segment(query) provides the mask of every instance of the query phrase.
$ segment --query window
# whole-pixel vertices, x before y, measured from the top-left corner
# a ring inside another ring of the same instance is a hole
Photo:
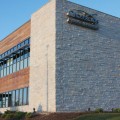
[[[1,71],[1,77],[3,77],[3,68]]]
[[[24,88],[23,95],[23,105],[26,105],[27,103],[27,88]]]
[[[20,62],[17,62],[17,71],[21,70],[20,69]]]
[[[4,76],[8,75],[7,74],[7,68],[4,68]]]
[[[17,56],[17,62],[20,61],[20,52],[18,52],[16,58]]]
[[[19,43],[17,46],[17,49],[20,49],[21,45]]]
[[[12,105],[14,108],[15,104],[15,91],[12,91]]]
[[[24,45],[24,40],[21,44],[21,47],[25,46]]]
[[[1,78],[8,75],[18,71],[27,67],[30,65],[29,59],[30,55],[30,49],[29,47],[31,46],[27,46],[30,44],[30,39],[26,39],[26,40],[16,46],[15,46],[6,52],[0,55],[2,60],[0,62],[0,78]],[[4,59],[2,59],[2,57],[5,58],[3,57],[8,56]],[[21,48],[22,46],[22,50]]]
[[[16,90],[16,97],[15,102],[15,106],[18,106],[19,104],[19,90]]]
[[[5,93],[1,93],[0,96],[0,108],[11,107],[17,106],[28,105],[29,97],[29,88],[27,87],[25,88],[24,88],[16,90],[10,91]]]
[[[7,68],[7,75],[11,74],[9,72],[9,65]]]
[[[2,108],[2,94],[0,94],[0,108]]]
[[[5,97],[6,101],[5,103],[6,103],[5,107],[8,107],[8,92],[6,92],[6,97],[5,95],[6,99]]]
[[[10,65],[10,75],[13,71],[13,65]]]
[[[28,65],[28,58],[24,59],[24,67],[25,69]]]
[[[24,68],[24,64],[22,59],[20,62],[20,69],[23,69]]]
[[[13,73],[16,72],[16,63],[14,63],[13,66]]]
[[[8,107],[12,106],[12,92],[8,92]]]
[[[16,46],[13,48],[15,52],[17,50],[17,46]]]
[[[19,98],[19,105],[21,106],[23,103],[23,89],[20,89]]]
[[[6,107],[6,96],[4,92],[2,95],[2,102],[3,108]]]

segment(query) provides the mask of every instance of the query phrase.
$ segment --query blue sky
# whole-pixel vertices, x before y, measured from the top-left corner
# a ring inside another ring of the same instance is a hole
[[[13,31],[30,19],[32,13],[33,13],[46,3],[49,1],[47,0],[0,0],[0,40],[1,40]],[[120,18],[120,0],[68,0],[85,6],[104,12]]]

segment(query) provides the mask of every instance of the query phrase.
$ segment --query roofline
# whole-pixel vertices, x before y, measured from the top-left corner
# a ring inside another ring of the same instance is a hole
[[[31,19],[29,20],[16,29],[9,34],[1,40],[0,41],[1,43],[3,41],[12,34],[22,27],[27,23],[31,21]]]
[[[100,13],[105,14],[112,17],[119,19],[120,19],[119,17],[106,13],[92,8],[79,4],[75,3],[76,2],[66,1],[72,3],[73,4],[81,6],[92,10],[96,11]],[[1,40],[0,41],[1,42],[15,32],[27,23],[31,21],[31,19],[29,20],[16,29],[8,35]],[[40,9],[44,6],[50,2],[49,0],[45,5],[43,5]],[[39,9],[38,8],[38,10],[39,10]]]
[[[88,8],[89,9],[96,11],[100,13],[105,14],[112,17],[119,19],[120,19],[119,17],[106,13],[92,8],[79,4],[78,4],[74,2],[68,1],[68,0],[66,1],[74,4],[77,5]]]

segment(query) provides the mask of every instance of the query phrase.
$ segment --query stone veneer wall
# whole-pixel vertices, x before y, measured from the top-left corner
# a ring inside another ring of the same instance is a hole
[[[52,1],[50,2],[44,6],[39,10],[32,15],[31,22],[31,41],[30,68],[30,109],[31,111],[34,107],[36,110],[37,111],[47,111],[52,112],[56,111],[55,96],[55,47],[55,35],[56,31],[55,24],[55,1]]]
[[[98,108],[102,108],[106,110],[110,110],[113,108],[120,108],[120,19],[85,7],[69,2],[65,0],[57,0],[56,15],[56,29],[57,33],[56,40],[56,111],[60,112],[61,111],[84,111],[89,108],[93,109]],[[83,10],[91,14],[97,14],[96,18],[99,20],[99,24],[100,28],[97,31],[78,26],[69,24],[66,22],[67,18],[65,13],[72,9]]]

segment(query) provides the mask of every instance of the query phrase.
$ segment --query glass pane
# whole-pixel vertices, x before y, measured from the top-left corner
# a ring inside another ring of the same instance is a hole
[[[3,76],[3,70],[1,70],[1,79]]]
[[[21,47],[25,46],[24,45],[24,40],[21,44]]]
[[[11,74],[9,72],[9,65],[7,68],[7,75]]]
[[[27,63],[28,60],[26,59],[28,58],[24,59],[24,67],[25,69],[28,65],[28,61]]]
[[[27,103],[27,88],[24,88],[23,101],[23,105],[26,105]]]
[[[27,104],[29,104],[29,88],[27,88]]]
[[[8,54],[10,54],[10,50],[8,50]]]
[[[2,54],[2,58],[4,58],[4,54]]]
[[[17,62],[20,61],[20,51],[17,55]]]
[[[4,92],[2,96],[3,98],[3,102],[2,105],[3,103],[3,108],[6,107],[6,103],[5,94]]]
[[[11,65],[10,64],[9,60],[10,61],[8,58],[7,62],[7,66]]]
[[[8,101],[8,107],[11,107],[12,105],[12,92],[9,92]]]
[[[4,67],[8,66],[7,65],[7,61],[4,61]]]
[[[13,64],[13,58],[11,58],[9,62],[10,62],[10,65]]]
[[[2,64],[0,64],[0,71],[2,68]]]
[[[17,46],[18,49],[21,47],[19,43]]]
[[[24,56],[24,51],[22,50],[20,54],[20,60],[23,60]]]
[[[30,66],[30,57],[28,57],[28,66]]]
[[[15,104],[15,91],[13,91],[12,94],[12,105],[14,108]]]
[[[29,44],[29,39],[27,39],[26,41],[25,39],[25,44]]]
[[[16,46],[13,48],[15,52],[17,50],[17,46]]]
[[[19,104],[20,106],[23,105],[23,89],[20,89],[19,100]]]
[[[0,108],[2,108],[2,94],[0,94]]]
[[[15,49],[11,48],[11,53],[14,51],[14,50]]]
[[[20,63],[20,69],[23,69],[23,64],[24,66],[23,61],[24,60],[21,60]]]
[[[25,58],[29,57],[29,49],[28,47],[25,51],[25,56],[24,54]]]
[[[17,59],[16,58],[17,55],[14,55],[13,58],[13,63],[16,63]]]
[[[13,65],[11,65],[10,68],[10,75],[13,71]]]
[[[19,104],[19,90],[16,90],[16,97],[15,106],[18,106]]]
[[[20,69],[20,65],[19,67],[20,62],[17,62],[17,71],[21,70]]]
[[[17,63],[13,64],[13,73],[16,72],[16,64]]]
[[[4,76],[6,76],[7,68],[4,68]]]
[[[8,107],[8,92],[6,92],[6,107]]]

